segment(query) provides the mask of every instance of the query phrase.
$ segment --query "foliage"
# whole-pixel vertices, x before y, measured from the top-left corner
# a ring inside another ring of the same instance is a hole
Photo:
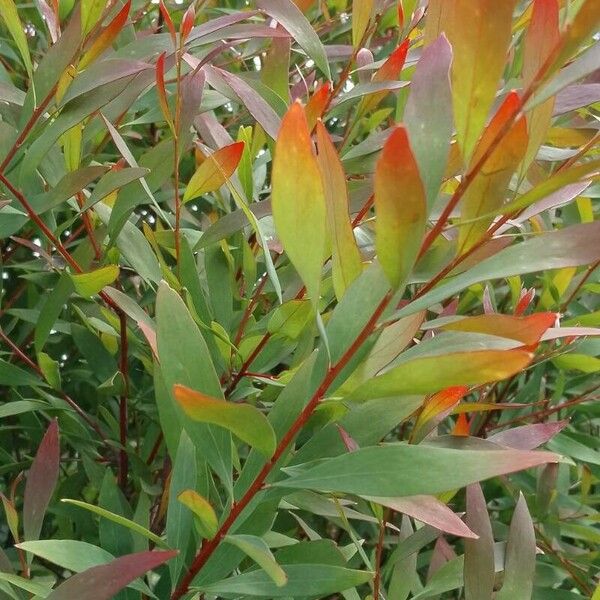
[[[565,599],[592,596],[598,578],[599,418],[600,250],[598,137],[599,0],[197,0],[191,4],[137,0],[0,0],[0,221],[2,284],[0,315],[0,487],[4,519],[0,524],[0,600],[240,598]]]

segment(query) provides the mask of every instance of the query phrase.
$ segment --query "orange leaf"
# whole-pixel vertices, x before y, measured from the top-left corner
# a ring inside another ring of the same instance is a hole
[[[175,133],[175,128],[168,103],[166,92],[164,76],[165,64],[165,51],[158,58],[156,64],[156,84],[159,103],[162,113],[172,132]]]
[[[548,328],[552,327],[556,320],[557,314],[550,312],[543,312],[524,317],[499,314],[488,314],[464,318],[439,327],[444,330],[473,332],[497,336],[519,341],[528,346],[538,343]]]
[[[159,0],[159,8],[164,22],[168,30],[174,45],[176,44],[176,31],[173,22],[169,13],[163,1],[164,0]]]
[[[79,69],[83,69],[96,59],[102,53],[109,48],[123,28],[127,20],[129,13],[131,4],[131,0],[127,0],[127,2],[107,27],[99,35],[92,44],[87,52],[83,56],[79,64]]]
[[[192,199],[207,193],[213,192],[222,186],[234,173],[241,159],[244,148],[244,142],[237,142],[218,150],[205,159],[200,165],[190,180],[184,193],[183,200],[184,203]]]
[[[189,35],[194,25],[195,17],[195,13],[194,4],[192,3],[186,11],[182,20],[180,31],[181,38],[180,42],[182,46]]]
[[[470,436],[470,424],[467,417],[465,413],[459,414],[453,430],[452,434],[456,436]]]
[[[283,119],[277,139],[272,177],[272,208],[276,231],[289,258],[305,284],[313,303],[318,302],[322,268],[326,250],[327,216],[324,190],[320,172],[313,149],[304,109],[300,103],[296,102],[289,109]]]
[[[377,218],[375,226],[376,236],[376,247],[379,260],[386,275],[394,288],[398,288],[405,280],[414,265],[425,230],[426,218],[426,203],[425,194],[418,167],[411,149],[405,128],[401,126],[394,131],[385,144],[375,171],[375,203]]]
[[[445,389],[431,396],[426,400],[422,409],[416,421],[412,436],[413,441],[419,441],[437,425],[443,418],[449,414],[452,410],[468,392],[468,387],[464,386],[453,386]]]
[[[306,116],[309,130],[312,131],[314,129],[318,119],[322,117],[329,104],[331,91],[332,90],[330,82],[326,82],[317,89],[309,100],[305,108]]]

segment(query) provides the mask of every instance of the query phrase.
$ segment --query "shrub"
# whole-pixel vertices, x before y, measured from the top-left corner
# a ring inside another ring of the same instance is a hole
[[[594,591],[598,565],[598,379],[600,225],[597,221],[598,173],[598,0],[400,0],[252,0],[197,1],[192,4],[85,0],[39,0],[34,4],[0,0],[0,234],[2,238],[1,374],[1,496],[7,522],[0,524],[0,599],[346,598],[509,600],[588,598]]]

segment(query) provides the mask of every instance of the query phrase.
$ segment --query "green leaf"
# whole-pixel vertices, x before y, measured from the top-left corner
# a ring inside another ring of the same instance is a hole
[[[86,35],[94,26],[98,21],[107,5],[104,0],[82,0],[81,5],[81,23],[82,35]]]
[[[510,527],[505,556],[504,582],[501,589],[496,595],[496,600],[512,600],[517,597],[530,598],[532,593],[536,561],[536,539],[533,525],[524,496],[521,492],[514,512]]]
[[[72,274],[71,276],[76,292],[85,297],[90,297],[99,293],[102,289],[115,281],[119,275],[119,267],[116,265],[109,265],[88,273]]]
[[[568,370],[576,370],[585,373],[595,373],[600,371],[600,358],[578,353],[569,353],[557,357],[551,360],[555,365],[561,369]]]
[[[270,333],[283,336],[293,340],[297,339],[311,320],[313,316],[313,309],[310,302],[301,300],[290,300],[276,308],[269,320],[267,328]]]
[[[186,489],[179,493],[177,497],[178,501],[187,507],[198,519],[197,524],[203,537],[207,539],[212,539],[217,533],[219,524],[217,516],[211,504],[203,497],[195,491],[191,489]]]
[[[230,431],[269,458],[275,452],[276,442],[275,434],[269,422],[262,412],[252,405],[229,402],[211,397],[181,385],[174,385],[174,395],[186,414],[195,421],[217,425]]]
[[[236,547],[247,555],[262,568],[273,581],[277,587],[285,586],[288,580],[286,573],[278,563],[264,540],[255,536],[238,534],[239,535],[228,535],[223,539],[228,543]]]
[[[42,385],[43,383],[38,377],[23,370],[13,364],[0,359],[0,385],[11,386],[31,386]]]
[[[0,572],[0,581],[4,581],[8,583],[33,594],[37,597],[46,598],[50,595],[51,589],[45,586],[28,579],[9,573]]]
[[[62,499],[61,501],[65,503],[74,505],[98,515],[148,539],[152,541],[157,545],[163,547],[168,547],[166,543],[161,538],[144,527],[135,522],[97,506],[81,501],[73,499]]]
[[[33,75],[33,68],[26,36],[20,19],[18,13],[17,8],[13,0],[0,0],[0,15],[5,23],[21,55],[29,77],[31,79]]]
[[[377,447],[363,448],[316,464],[308,463],[302,470],[288,479],[273,485],[286,488],[307,488],[322,491],[331,491],[374,496],[394,496],[433,495],[465,486],[481,480],[551,462],[557,462],[557,455],[545,452],[525,452],[503,449],[496,445],[487,443],[478,449],[463,449],[443,448],[426,445],[411,445],[399,443]]]
[[[208,594],[233,594],[254,597],[282,598],[316,596],[323,597],[366,583],[374,577],[372,573],[328,565],[301,564],[297,565],[285,565],[283,569],[288,579],[288,583],[279,588],[265,571],[255,571],[236,576],[222,581],[205,586],[201,589]]]

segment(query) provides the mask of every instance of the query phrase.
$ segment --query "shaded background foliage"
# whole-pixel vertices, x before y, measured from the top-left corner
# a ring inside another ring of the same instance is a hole
[[[0,487],[4,518],[0,523],[0,598],[347,598],[565,599],[598,596],[598,373],[600,366],[598,129],[600,4],[595,0],[294,0],[199,0],[191,4],[84,0],[0,1],[0,236],[2,240],[0,327]]]

